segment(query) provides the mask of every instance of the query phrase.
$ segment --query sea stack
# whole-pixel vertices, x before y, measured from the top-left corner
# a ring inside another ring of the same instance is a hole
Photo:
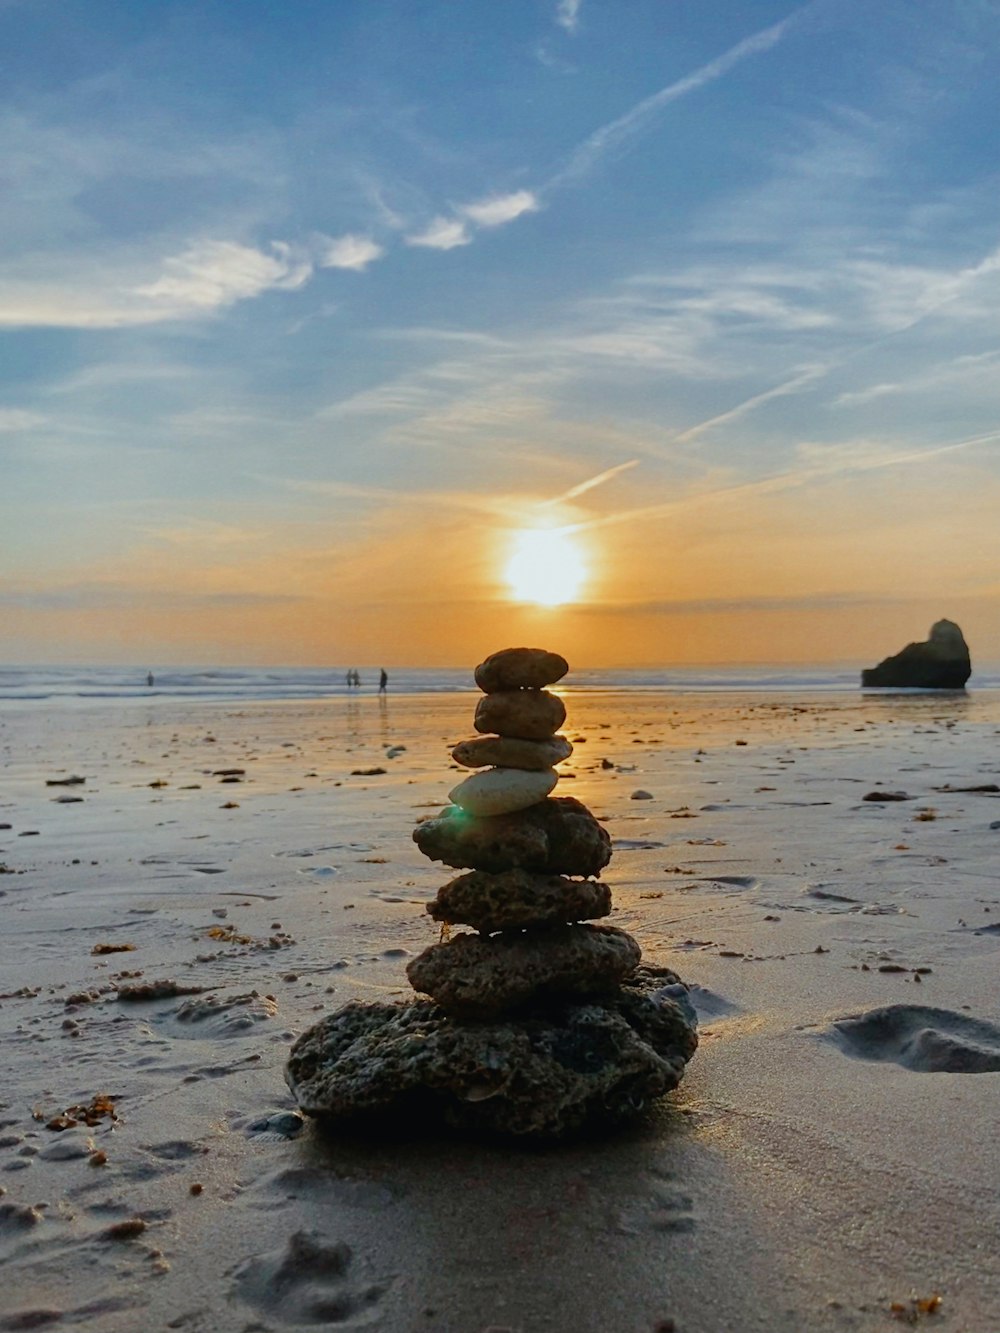
[[[611,894],[598,878],[611,857],[611,838],[587,808],[576,799],[554,797],[558,765],[572,753],[572,745],[558,730],[566,718],[563,700],[550,690],[569,670],[564,658],[541,649],[513,648],[492,654],[474,672],[482,694],[472,723],[479,736],[456,744],[451,754],[460,765],[476,771],[452,788],[449,808],[416,828],[413,837],[424,856],[464,872],[444,885],[426,910],[442,927],[442,937],[410,962],[406,977],[423,998],[396,1004],[351,1002],[304,1033],[292,1047],[285,1077],[303,1112],[341,1122],[376,1115],[388,1128],[423,1113],[456,1127],[525,1137],[556,1138],[590,1123],[620,1121],[676,1086],[697,1044],[693,1010],[678,976],[666,969],[640,966],[640,947],[626,931],[597,922],[611,912]],[[452,925],[473,928],[451,936]]]
[[[862,670],[861,687],[933,689],[955,690],[964,689],[972,670],[969,649],[959,625],[945,618],[932,625],[927,641],[908,644],[898,653],[883,660],[877,666]]]

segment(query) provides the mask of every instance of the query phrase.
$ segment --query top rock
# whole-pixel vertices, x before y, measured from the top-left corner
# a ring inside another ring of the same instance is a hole
[[[480,689],[486,694],[519,689],[541,689],[561,679],[568,672],[568,663],[561,655],[536,648],[507,648],[491,655],[475,669],[475,680]]]

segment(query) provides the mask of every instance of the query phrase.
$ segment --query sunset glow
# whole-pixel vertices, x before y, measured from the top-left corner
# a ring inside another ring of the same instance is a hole
[[[586,565],[577,540],[562,530],[539,529],[520,532],[515,537],[513,551],[505,570],[506,579],[515,600],[542,606],[557,606],[577,601],[586,576]]]

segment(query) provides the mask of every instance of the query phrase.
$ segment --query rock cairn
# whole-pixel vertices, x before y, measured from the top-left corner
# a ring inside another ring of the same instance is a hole
[[[411,961],[406,974],[415,991],[430,997],[397,1004],[350,1003],[303,1034],[293,1046],[285,1077],[304,1112],[341,1121],[379,1113],[387,1121],[407,1122],[425,1110],[456,1126],[524,1136],[556,1137],[592,1121],[618,1121],[677,1085],[697,1044],[694,1016],[684,985],[668,970],[640,966],[640,948],[630,934],[613,926],[589,924],[611,912],[611,891],[597,878],[612,856],[610,836],[581,801],[551,796],[559,778],[554,766],[571,756],[573,746],[559,731],[567,715],[561,698],[547,690],[569,670],[563,657],[540,649],[512,648],[493,654],[474,671],[482,695],[475,712],[476,737],[459,743],[451,753],[460,766],[482,770],[458,783],[443,814],[418,825],[413,836],[423,855],[465,872],[443,886],[426,910],[442,927],[442,938]],[[451,926],[473,927],[452,937]]]

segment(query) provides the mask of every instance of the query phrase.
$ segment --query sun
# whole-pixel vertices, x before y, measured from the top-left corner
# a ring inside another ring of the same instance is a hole
[[[576,600],[587,574],[586,562],[577,540],[564,529],[535,529],[514,533],[513,549],[505,569],[505,576],[514,599],[542,606],[559,606]]]

